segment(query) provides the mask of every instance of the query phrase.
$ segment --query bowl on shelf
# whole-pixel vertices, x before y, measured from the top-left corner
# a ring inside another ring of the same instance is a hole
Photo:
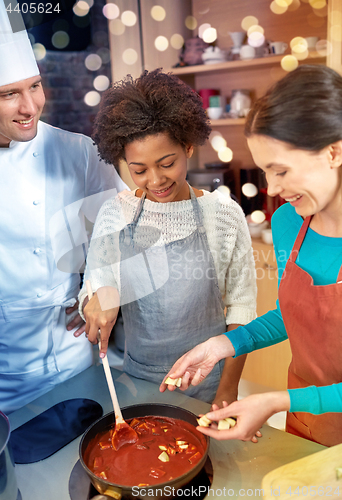
[[[266,228],[261,231],[261,238],[264,243],[271,245],[273,244],[272,234],[272,230],[270,228]]]
[[[250,216],[249,214],[246,218],[250,234],[252,238],[261,238],[262,231],[268,228],[269,223],[265,219],[264,221],[260,223],[256,223],[251,220]]]
[[[208,116],[211,120],[215,120],[221,118],[223,113],[223,107],[208,107],[206,111]]]
[[[217,47],[209,46],[202,54],[202,60],[204,64],[215,64],[219,63],[224,62],[227,60],[227,55],[225,51],[220,49]]]

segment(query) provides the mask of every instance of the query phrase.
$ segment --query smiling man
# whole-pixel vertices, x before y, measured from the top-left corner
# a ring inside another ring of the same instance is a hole
[[[56,246],[61,245],[66,233],[70,244],[68,249],[71,261],[80,235],[86,234],[85,217],[93,222],[102,203],[107,199],[126,187],[113,167],[101,161],[91,139],[81,134],[76,134],[53,127],[39,120],[45,103],[45,99],[40,75],[26,31],[13,33],[3,1],[0,2],[0,236],[0,410],[9,413],[26,404],[56,385],[92,365],[92,347],[85,337],[77,338],[72,334],[84,332],[84,325],[77,311],[77,298],[80,282],[79,261],[66,269],[56,265]]]

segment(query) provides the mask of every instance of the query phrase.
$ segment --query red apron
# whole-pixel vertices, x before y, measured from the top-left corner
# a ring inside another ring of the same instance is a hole
[[[301,388],[313,385],[322,386],[342,382],[342,282],[342,265],[339,272],[337,283],[315,286],[312,277],[295,263],[299,251],[312,217],[306,217],[298,234],[281,280],[279,290],[279,301],[281,312],[292,350],[292,359],[288,372],[288,389]],[[317,415],[301,412],[287,414],[286,430],[291,433],[327,446],[335,445],[342,442],[342,413],[328,413]]]

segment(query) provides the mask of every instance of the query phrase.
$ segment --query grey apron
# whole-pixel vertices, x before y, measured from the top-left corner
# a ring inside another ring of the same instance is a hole
[[[165,375],[179,357],[198,344],[226,331],[224,306],[218,284],[213,258],[211,254],[198,201],[190,186],[191,201],[197,228],[189,237],[161,246],[144,247],[144,235],[149,242],[152,230],[152,239],[156,240],[155,229],[137,225],[144,204],[145,194],[141,198],[133,219],[120,233],[120,253],[121,304],[126,342],[123,369],[130,375],[160,384]],[[215,397],[225,360],[221,360],[198,387],[191,386],[185,394],[211,403]]]

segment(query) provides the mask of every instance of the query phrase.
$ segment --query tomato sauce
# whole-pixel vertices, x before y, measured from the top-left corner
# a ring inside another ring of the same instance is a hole
[[[88,468],[97,476],[112,483],[119,484],[123,486],[148,486],[167,482],[180,476],[192,469],[200,460],[203,456],[205,451],[205,440],[193,425],[182,420],[165,417],[146,416],[126,421],[135,429],[139,437],[138,441],[134,444],[126,444],[116,451],[112,445],[113,429],[97,434],[91,441],[84,452],[84,460]]]

